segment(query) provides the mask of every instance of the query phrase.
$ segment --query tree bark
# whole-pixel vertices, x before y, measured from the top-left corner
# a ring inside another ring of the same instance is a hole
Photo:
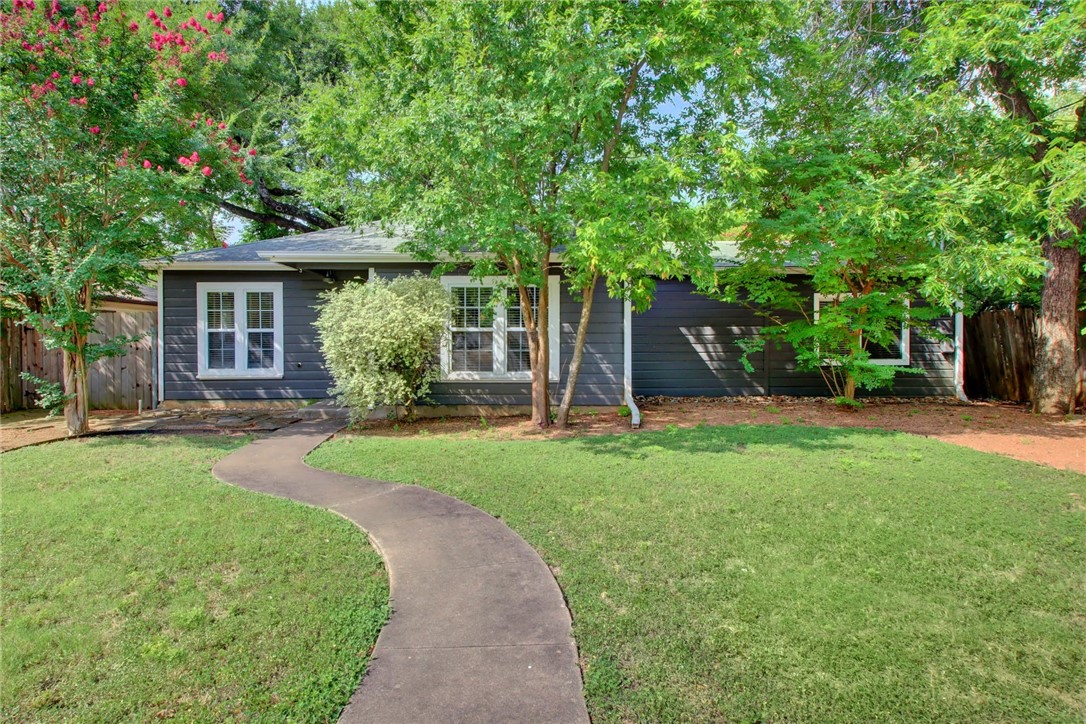
[[[298,221],[275,214],[260,212],[245,208],[219,198],[216,203],[224,210],[239,217],[263,223],[270,223],[286,230],[304,233],[318,230],[312,227]]]
[[[549,380],[549,284],[545,274],[539,290],[538,312],[534,321],[534,332],[529,329],[529,344],[532,357],[531,383],[532,411],[532,423],[546,429],[551,426],[550,411]],[[520,291],[523,309],[528,306],[527,314],[531,316],[530,301],[526,287],[522,287]],[[535,350],[532,354],[533,338]]]
[[[1043,281],[1040,320],[1034,368],[1033,409],[1036,414],[1064,414],[1073,411],[1077,388],[1077,309],[1081,262],[1081,257],[1075,242],[1068,239],[1071,234],[1049,235],[1043,240],[1042,248],[1047,267]],[[1039,164],[1046,158],[1050,147],[1051,129],[1046,127],[1008,64],[1000,60],[991,60],[986,64],[996,92],[996,101],[1009,116],[1029,122],[1036,139],[1031,154],[1032,160]],[[1080,234],[1086,219],[1086,205],[1080,202],[1067,211],[1067,218]],[[1081,140],[1080,134],[1086,130],[1086,105],[1077,110],[1076,138]],[[1042,177],[1046,184],[1051,181],[1050,174],[1042,168]]]
[[[583,301],[578,326],[573,356],[567,375],[566,384],[557,414],[555,423],[557,427],[562,428],[567,427],[583,357],[584,347],[589,325],[595,288],[598,280],[598,275],[593,275],[589,283],[582,291]]]
[[[85,353],[86,339],[75,332],[72,340],[75,346],[75,351],[63,350],[64,393],[69,397],[65,400],[64,411],[68,437],[85,435],[89,430],[88,410],[87,373]]]
[[[1073,411],[1077,382],[1077,344],[1079,333],[1077,318],[1077,304],[1080,280],[1081,256],[1076,246],[1062,246],[1059,240],[1051,235],[1045,238],[1042,247],[1048,264],[1045,274],[1041,300],[1040,320],[1034,375],[1034,390],[1033,409],[1036,414],[1066,414]]]

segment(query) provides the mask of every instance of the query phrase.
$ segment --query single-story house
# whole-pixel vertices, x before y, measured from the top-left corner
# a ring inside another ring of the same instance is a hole
[[[313,326],[321,293],[343,282],[431,271],[433,267],[397,250],[404,239],[388,235],[375,225],[356,231],[345,227],[182,254],[156,265],[159,273],[159,399],[168,405],[251,403],[257,401],[297,402],[326,398],[331,383]],[[690,282],[660,279],[654,304],[646,312],[633,314],[629,303],[609,297],[601,285],[597,291],[575,403],[580,406],[632,405],[634,396],[828,395],[828,391],[819,373],[798,371],[790,351],[769,346],[754,357],[754,372],[743,369],[738,341],[752,335],[761,325],[758,315],[741,305],[727,304],[696,294]],[[526,340],[516,307],[497,307],[493,316],[478,313],[489,297],[488,283],[455,273],[442,279],[455,295],[458,308],[448,342],[442,346],[442,376],[431,392],[432,403],[478,411],[479,407],[519,408],[530,404]],[[892,394],[950,396],[961,392],[961,318],[940,320],[950,341],[927,340],[903,330],[900,344],[886,351],[886,362],[920,368],[925,374],[900,376]],[[561,395],[572,353],[580,307],[556,273],[551,278],[551,377],[555,397]],[[728,245],[720,245],[720,265],[730,265]]]

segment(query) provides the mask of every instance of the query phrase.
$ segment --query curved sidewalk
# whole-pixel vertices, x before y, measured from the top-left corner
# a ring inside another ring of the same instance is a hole
[[[216,465],[212,473],[227,483],[331,509],[365,529],[385,560],[390,575],[392,615],[379,637],[367,673],[341,717],[340,722],[588,722],[571,622],[561,591],[545,563],[531,547],[499,520],[465,503],[431,490],[317,470],[302,462],[306,454],[342,427],[342,421],[323,420],[295,424],[230,454]]]

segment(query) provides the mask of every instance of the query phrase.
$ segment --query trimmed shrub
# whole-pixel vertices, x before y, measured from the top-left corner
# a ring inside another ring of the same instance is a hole
[[[403,407],[407,417],[413,417],[416,402],[424,398],[439,374],[438,346],[452,310],[452,295],[436,280],[416,274],[396,278],[390,281],[378,278],[364,283],[350,282],[321,296],[324,301],[315,324],[326,360],[335,384],[330,391],[359,418],[380,404],[396,409]]]

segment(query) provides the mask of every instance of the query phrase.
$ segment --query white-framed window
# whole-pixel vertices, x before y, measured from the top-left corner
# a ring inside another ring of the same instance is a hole
[[[283,374],[283,310],[281,282],[239,283],[197,283],[197,329],[198,379],[282,378]]]
[[[867,349],[870,355],[869,363],[877,365],[910,366],[910,329],[903,321],[900,328],[891,345],[883,346],[868,342]],[[821,306],[836,305],[841,299],[841,295],[824,295],[815,293],[814,298],[814,323],[818,323]],[[907,299],[904,306],[909,307]]]
[[[452,318],[440,350],[442,378],[448,380],[524,381],[530,379],[530,359],[527,333],[516,289],[509,289],[503,278],[495,277],[478,280],[465,276],[445,276],[441,281],[453,293],[454,305]],[[560,367],[560,291],[558,275],[548,276],[549,303],[548,308],[549,374],[550,380],[557,381]],[[539,288],[528,287],[534,310],[538,311]]]

